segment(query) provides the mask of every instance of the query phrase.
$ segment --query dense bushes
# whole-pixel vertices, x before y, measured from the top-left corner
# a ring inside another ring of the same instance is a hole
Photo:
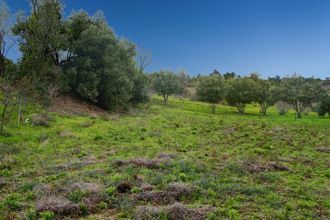
[[[147,100],[147,85],[142,72],[138,71],[134,60],[136,55],[135,45],[128,41],[118,38],[107,23],[101,12],[91,16],[82,11],[74,13],[65,20],[62,15],[62,3],[58,0],[54,0],[36,1],[32,1],[32,10],[31,15],[24,20],[19,21],[13,28],[14,33],[22,39],[20,46],[22,54],[22,58],[20,62],[21,70],[25,75],[31,75],[36,83],[35,87],[40,93],[46,90],[51,84],[56,85],[59,89],[60,93],[69,93],[74,94],[78,97],[108,110],[115,110],[119,107],[124,107],[130,104],[136,104]]]

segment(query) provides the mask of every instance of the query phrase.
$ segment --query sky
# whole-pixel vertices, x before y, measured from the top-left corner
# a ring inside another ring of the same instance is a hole
[[[108,22],[118,36],[126,38],[132,41],[139,47],[152,52],[152,63],[146,71],[156,71],[161,69],[177,71],[184,70],[191,75],[208,74],[217,68],[221,73],[228,72],[234,72],[241,75],[245,75],[256,72],[265,77],[278,75],[285,76],[295,73],[305,76],[313,76],[321,78],[330,77],[330,0],[325,0],[62,0],[65,6],[64,15],[69,16],[72,11],[82,9],[92,14],[101,9],[104,13]],[[12,12],[21,9],[30,12],[28,0],[6,0]],[[16,59],[20,56],[17,48],[11,51],[9,55],[12,59]]]

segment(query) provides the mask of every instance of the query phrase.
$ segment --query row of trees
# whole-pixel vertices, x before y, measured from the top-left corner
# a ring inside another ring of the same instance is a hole
[[[298,118],[302,118],[302,113],[308,108],[313,107],[314,104],[319,103],[318,108],[319,115],[324,115],[330,112],[329,107],[330,99],[325,88],[322,87],[320,81],[313,78],[306,78],[296,75],[289,77],[282,78],[277,77],[266,80],[262,79],[256,74],[252,74],[246,77],[241,77],[233,73],[227,73],[222,75],[217,71],[215,71],[208,76],[198,76],[195,83],[197,99],[209,103],[212,112],[215,113],[217,104],[224,102],[229,105],[236,107],[239,113],[243,114],[247,104],[254,103],[258,103],[261,115],[266,115],[268,108],[276,103],[282,115],[288,106],[292,107],[295,111]],[[169,96],[173,94],[178,94],[184,86],[180,81],[180,76],[170,72],[161,71],[152,76],[152,83],[154,91],[162,96],[166,105]]]
[[[230,105],[236,107],[239,113],[244,113],[246,105],[254,102],[259,104],[261,114],[266,115],[268,108],[278,102],[284,102],[290,105],[296,112],[298,118],[301,118],[305,109],[312,106],[312,104],[319,102],[326,93],[324,89],[320,85],[319,81],[312,78],[306,79],[300,76],[287,77],[275,82],[268,80],[264,80],[260,78],[256,74],[252,74],[247,77],[235,77],[227,79],[220,76],[210,76],[201,78],[197,86],[197,95],[201,101],[205,101],[211,104],[212,111],[215,112],[215,104],[225,100]]]

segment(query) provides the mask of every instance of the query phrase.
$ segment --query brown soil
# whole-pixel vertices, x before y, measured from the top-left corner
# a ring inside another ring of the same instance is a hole
[[[85,115],[96,116],[100,116],[108,114],[109,113],[105,110],[100,108],[95,105],[88,103],[71,96],[61,96],[57,98],[56,99],[53,104],[49,109],[50,112],[55,112],[62,115]]]

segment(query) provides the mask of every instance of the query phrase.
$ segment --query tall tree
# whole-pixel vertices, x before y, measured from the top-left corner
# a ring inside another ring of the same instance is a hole
[[[20,45],[20,49],[22,53],[22,58],[21,63],[24,72],[30,72],[34,78],[38,79],[46,88],[50,82],[57,81],[60,74],[60,69],[59,67],[62,63],[61,53],[65,49],[66,39],[65,31],[62,25],[62,13],[63,7],[60,0],[31,0],[31,15],[14,26],[13,30],[16,35],[20,37],[21,41]]]
[[[143,81],[138,76],[138,72],[135,66],[134,58],[136,54],[135,47],[131,42],[117,38],[101,13],[97,13],[93,17],[89,17],[86,13],[81,11],[73,14],[68,20],[65,25],[68,31],[70,44],[69,51],[73,54],[72,59],[68,63],[64,65],[65,76],[70,88],[75,94],[81,98],[94,103],[108,110],[114,110],[118,107],[127,105],[132,100],[137,100],[135,93],[140,92],[140,96],[144,91]]]
[[[6,62],[7,58],[6,57],[9,50],[14,46],[15,42],[15,41],[11,32],[11,28],[13,24],[13,15],[10,14],[9,8],[5,2],[4,1],[0,1],[0,77],[4,77],[5,76],[6,68]]]

